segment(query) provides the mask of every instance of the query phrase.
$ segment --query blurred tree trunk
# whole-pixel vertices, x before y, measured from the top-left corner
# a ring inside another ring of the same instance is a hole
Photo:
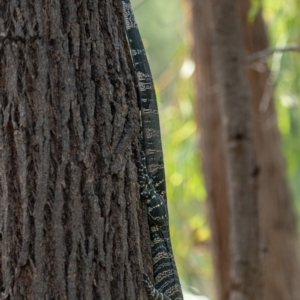
[[[273,98],[272,82],[270,76],[270,72],[265,61],[257,61],[250,64],[248,70],[248,77],[252,95],[252,103],[254,131],[256,150],[260,173],[259,180],[259,203],[260,221],[262,232],[262,245],[263,249],[262,258],[264,279],[263,300],[299,299],[300,295],[300,277],[299,244],[293,207],[285,175],[285,165],[281,150],[281,144]],[[245,47],[248,55],[255,53],[268,47],[266,29],[262,17],[261,9],[257,14],[254,22],[249,22],[248,17],[251,1],[239,1],[243,33]]]
[[[212,27],[209,1],[204,1],[192,0],[192,25],[194,40],[193,56],[196,64],[196,75],[195,73],[197,99],[196,104],[197,108],[197,112],[196,116],[200,131],[200,147],[202,155],[202,167],[207,194],[207,199],[209,218],[211,229],[211,238],[217,299],[228,300],[230,284],[229,275],[229,226],[228,228],[229,216],[228,197],[224,147],[222,140],[221,115],[219,101],[219,96],[217,92],[215,73],[213,69],[213,65],[212,42],[211,37]]]
[[[248,69],[248,78],[251,90],[254,134],[259,170],[259,202],[260,222],[262,230],[262,240],[263,258],[262,263],[264,278],[263,300],[277,299],[297,299],[299,293],[299,260],[297,251],[298,245],[294,216],[284,172],[284,164],[280,146],[280,142],[273,100],[268,68],[264,62],[253,62]],[[228,260],[228,215],[226,183],[225,172],[223,160],[224,155],[221,134],[221,117],[218,105],[218,97],[216,90],[215,71],[212,66],[211,13],[209,9],[209,2],[192,0],[192,5],[194,41],[194,56],[196,64],[197,117],[201,133],[201,144],[203,168],[206,184],[210,212],[209,216],[212,227],[212,244],[216,276],[217,290],[217,298],[227,300],[229,287]],[[239,1],[242,24],[244,44],[249,55],[267,47],[267,40],[265,28],[260,10],[252,22],[247,22],[247,15],[250,8],[249,1]]]
[[[2,0],[0,7],[0,239],[0,299],[7,299],[146,299],[137,275],[144,269],[143,261],[147,263],[148,269],[152,266],[146,210],[140,210],[139,191],[134,160],[138,145],[139,115],[132,73],[132,64],[128,49],[122,16],[121,1],[73,1],[34,1],[32,5],[25,1]]]
[[[230,211],[230,296],[230,300],[261,300],[261,277],[259,255],[259,228],[257,194],[257,164],[255,158],[254,142],[251,115],[250,95],[246,75],[246,64],[236,0],[212,0],[211,5],[213,28],[212,32],[214,63],[217,84],[221,105],[222,122],[224,135],[224,142]]]

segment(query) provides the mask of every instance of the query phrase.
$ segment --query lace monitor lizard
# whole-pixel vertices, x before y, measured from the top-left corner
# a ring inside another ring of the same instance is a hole
[[[143,280],[146,291],[150,300],[183,300],[183,297],[175,263],[171,246],[169,229],[168,214],[166,200],[166,188],[159,120],[158,110],[153,81],[149,65],[139,31],[134,16],[131,6],[130,0],[122,0],[124,16],[125,20],[127,37],[138,82],[138,95],[140,103],[141,113],[142,143],[145,154],[142,154],[142,161],[137,163],[139,170],[139,179],[141,187],[141,195],[146,198],[148,210],[148,219],[150,234],[153,263],[154,285],[152,283],[147,274],[143,274]]]

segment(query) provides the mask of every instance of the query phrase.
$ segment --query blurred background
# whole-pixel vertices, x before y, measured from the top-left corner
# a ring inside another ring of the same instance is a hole
[[[226,187],[219,187],[227,181],[223,178],[222,154],[215,153],[213,149],[219,149],[217,142],[219,138],[218,127],[222,117],[211,114],[219,113],[216,106],[208,107],[208,100],[211,106],[216,100],[210,98],[214,90],[211,57],[210,23],[205,1],[189,0],[132,0],[133,8],[148,56],[154,79],[159,104],[166,173],[172,241],[176,260],[186,300],[228,299],[228,276],[226,272],[228,268],[228,247],[227,226],[228,216]],[[279,299],[298,299],[281,296],[291,292],[293,285],[285,282],[287,274],[298,274],[284,258],[287,254],[297,263],[292,250],[288,254],[281,249],[284,244],[295,248],[300,247],[296,236],[299,228],[300,198],[300,108],[299,104],[300,72],[300,54],[296,44],[300,44],[300,19],[298,15],[300,8],[300,2],[296,0],[254,0],[243,2],[245,6],[241,4],[240,14],[248,63],[248,74],[252,94],[255,135],[259,164],[261,170],[260,187],[265,187],[264,199],[259,206],[260,213],[263,217],[262,226],[265,233],[261,248],[266,264],[264,268],[269,272],[282,272],[277,278],[268,280],[265,289],[274,290]],[[291,47],[297,51],[272,51],[258,59],[250,55],[266,49]],[[271,292],[265,291],[265,299],[277,299]],[[279,192],[275,190],[275,196],[269,193],[275,186],[279,186]],[[278,127],[281,137],[277,136]],[[277,194],[282,196],[276,200]]]

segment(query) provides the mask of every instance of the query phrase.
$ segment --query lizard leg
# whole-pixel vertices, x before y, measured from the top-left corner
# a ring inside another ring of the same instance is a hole
[[[169,297],[162,293],[157,290],[152,283],[149,278],[147,274],[142,273],[143,278],[142,281],[146,290],[147,294],[149,298],[149,300],[171,300]]]

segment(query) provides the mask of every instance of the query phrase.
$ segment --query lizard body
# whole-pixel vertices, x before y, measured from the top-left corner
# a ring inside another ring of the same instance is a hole
[[[164,168],[158,109],[152,76],[147,58],[137,25],[131,7],[130,0],[122,0],[126,29],[127,37],[131,51],[132,58],[138,81],[138,94],[141,110],[141,123],[143,139],[142,142],[145,153],[142,157],[142,161],[138,163],[139,171],[139,179],[141,187],[141,195],[146,198],[148,210],[148,222],[150,231],[151,247],[153,262],[154,286],[147,275],[143,273],[143,280],[146,291],[150,300],[183,300],[183,297],[173,254],[170,239],[167,204],[166,203],[166,188]]]

